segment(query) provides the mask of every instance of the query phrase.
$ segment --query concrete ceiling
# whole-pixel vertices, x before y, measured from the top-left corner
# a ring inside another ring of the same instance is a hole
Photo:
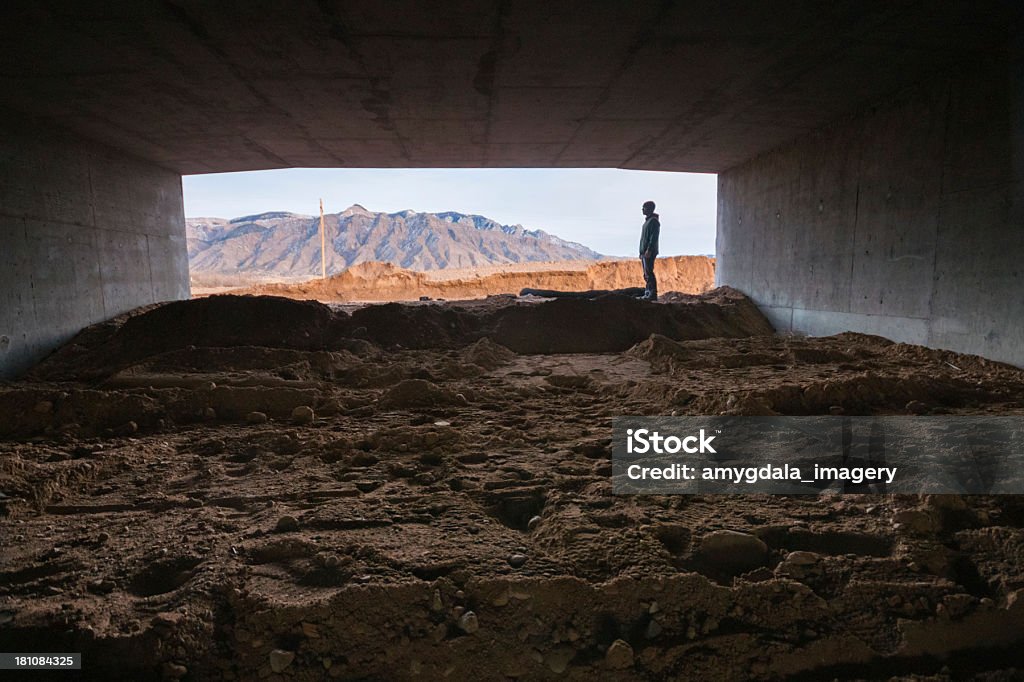
[[[217,0],[74,2],[10,0],[0,12],[0,106],[47,119],[86,136],[185,174],[287,167],[612,167],[709,172],[720,172],[959,61],[1001,53],[1014,32],[1012,2],[917,2],[709,0],[697,2],[662,0],[517,0],[433,2],[402,0]]]

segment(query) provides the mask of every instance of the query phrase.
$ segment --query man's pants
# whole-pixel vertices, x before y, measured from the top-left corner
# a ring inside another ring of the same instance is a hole
[[[645,296],[652,297],[657,297],[657,283],[654,271],[654,267],[656,256],[653,255],[649,257],[642,255],[640,257],[643,269],[645,285]]]

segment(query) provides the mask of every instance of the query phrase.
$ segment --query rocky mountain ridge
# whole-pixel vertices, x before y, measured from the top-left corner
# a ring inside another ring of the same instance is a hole
[[[373,212],[356,203],[342,212],[325,215],[327,274],[338,273],[355,264],[374,261],[391,263],[405,269],[423,271],[513,263],[602,259],[602,255],[580,244],[564,240],[540,230],[529,230],[520,225],[503,225],[484,216],[454,212],[425,213],[409,210],[393,213]],[[320,274],[320,250],[319,217],[275,211],[229,219],[217,218],[190,218],[185,222],[190,266],[195,275],[246,274],[287,278],[303,278]]]

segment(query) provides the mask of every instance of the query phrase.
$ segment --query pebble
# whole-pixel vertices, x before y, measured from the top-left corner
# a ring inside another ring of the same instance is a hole
[[[279,673],[286,669],[293,661],[295,657],[295,653],[290,651],[275,649],[270,652],[269,659],[272,672]]]
[[[515,568],[519,568],[523,566],[527,562],[527,558],[525,555],[516,553],[509,556],[508,561],[509,565]]]
[[[540,516],[533,516],[528,523],[528,530],[533,531],[538,527],[542,520]]]
[[[165,662],[162,668],[162,674],[165,679],[179,679],[185,676],[188,672],[187,667],[181,664],[172,662]]]
[[[294,516],[286,515],[279,518],[275,528],[279,532],[293,532],[299,530],[299,522]]]
[[[768,553],[768,546],[754,535],[728,530],[712,531],[703,538],[697,553],[698,559],[717,569],[733,573],[748,571],[763,565]]]
[[[817,564],[820,560],[820,555],[807,551],[793,551],[786,556],[785,561],[787,564],[803,566]]]
[[[101,594],[106,594],[112,592],[116,586],[114,582],[109,580],[97,579],[98,580],[93,580],[88,583],[87,587],[90,592]]]
[[[928,412],[929,408],[925,403],[915,400],[906,403],[905,410],[913,414],[921,415]]]
[[[575,654],[575,651],[569,647],[561,646],[553,649],[547,655],[542,658],[544,663],[553,673],[561,673],[565,671]]]
[[[215,409],[211,407],[208,407],[203,410],[203,415],[204,419],[210,420],[214,420],[218,417]]]
[[[182,621],[184,617],[181,613],[173,612],[161,612],[156,614],[151,621],[152,625],[159,627],[173,628],[179,625]]]
[[[315,413],[311,407],[302,405],[294,408],[291,414],[292,421],[297,424],[308,424],[314,421]]]
[[[634,662],[634,653],[632,648],[629,643],[621,639],[616,639],[609,647],[606,653],[605,658],[606,665],[610,668],[620,670],[628,668],[632,666]]]
[[[250,424],[262,424],[267,422],[268,418],[266,414],[262,412],[254,411],[247,414],[245,418],[245,421]]]
[[[479,623],[476,614],[472,611],[467,611],[458,618],[458,627],[469,635],[479,630]]]
[[[138,426],[136,422],[132,421],[129,421],[111,430],[112,435],[120,437],[134,435],[138,430]]]
[[[651,620],[648,625],[646,629],[645,635],[647,639],[654,639],[658,637],[662,632],[662,627],[656,620]]]

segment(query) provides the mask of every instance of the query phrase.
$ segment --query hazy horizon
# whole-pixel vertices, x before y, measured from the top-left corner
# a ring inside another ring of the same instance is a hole
[[[610,169],[285,169],[185,176],[183,180],[185,213],[188,218],[233,218],[275,211],[317,216],[322,196],[326,213],[338,213],[356,203],[373,212],[394,213],[406,210],[429,213],[452,212],[481,215],[507,225],[521,224],[525,229],[538,229],[610,256],[635,256],[642,218],[640,204],[649,199],[656,201],[662,224],[660,251],[664,255],[714,254],[717,181],[716,175]]]

